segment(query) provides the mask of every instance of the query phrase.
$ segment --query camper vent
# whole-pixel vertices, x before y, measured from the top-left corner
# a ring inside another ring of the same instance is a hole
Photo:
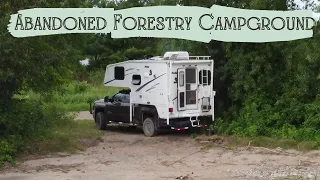
[[[178,51],[176,52],[166,52],[164,55],[164,60],[189,60],[189,53],[184,51]]]

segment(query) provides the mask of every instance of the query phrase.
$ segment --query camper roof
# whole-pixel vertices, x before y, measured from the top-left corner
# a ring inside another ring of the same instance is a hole
[[[172,59],[177,60],[188,60],[189,58],[189,53],[185,51],[174,51],[172,52],[167,52],[165,53],[163,58],[165,59],[163,60],[168,60]]]
[[[179,60],[174,62],[175,63],[201,63],[208,62],[209,59],[210,61],[210,56],[189,56],[189,53],[185,51],[169,51],[164,54],[164,56],[156,56],[145,59],[135,60],[128,60],[112,64],[107,65],[107,67],[114,66],[126,63],[161,63],[168,62],[172,60]],[[195,61],[189,61],[191,60],[197,60]]]

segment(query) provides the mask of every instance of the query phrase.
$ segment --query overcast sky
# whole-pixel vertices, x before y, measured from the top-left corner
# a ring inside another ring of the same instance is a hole
[[[301,8],[304,4],[304,2],[303,4],[301,0],[295,0],[295,1]],[[318,13],[314,13],[314,17],[318,20],[320,18],[320,14]],[[314,0],[314,1],[318,6],[320,4],[319,1],[320,0]]]

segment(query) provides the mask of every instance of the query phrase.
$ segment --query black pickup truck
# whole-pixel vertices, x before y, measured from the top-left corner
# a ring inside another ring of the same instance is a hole
[[[92,114],[98,129],[102,130],[106,129],[108,123],[112,123],[125,124],[131,126],[143,127],[142,128],[146,136],[150,136],[149,137],[157,135],[158,130],[160,127],[165,125],[165,121],[161,121],[158,117],[157,109],[153,106],[145,106],[137,105],[133,107],[134,111],[131,123],[130,120],[130,90],[125,90],[125,89],[118,92],[111,97],[105,97],[104,99],[96,100],[90,108],[90,113]]]
[[[129,96],[130,91],[128,90],[122,90],[114,94],[111,98],[107,97],[103,99],[98,100],[94,102],[91,112],[93,114],[93,118],[94,118],[98,129],[105,129],[106,124],[109,122],[118,122],[129,123],[130,121],[130,94]],[[102,120],[100,116],[103,116],[103,118]],[[104,117],[105,116],[107,116],[107,118]],[[108,122],[105,121],[108,120]]]
[[[107,96],[103,99],[96,100],[92,106],[90,103],[90,112],[93,116],[97,128],[101,130],[105,130],[108,124],[118,124],[127,125],[133,127],[141,127],[145,135],[149,137],[156,136],[160,129],[168,128],[181,130],[183,129],[188,130],[191,128],[190,119],[188,118],[182,118],[170,120],[169,125],[167,124],[167,120],[159,118],[157,110],[153,105],[134,105],[132,109],[132,121],[130,121],[130,90],[123,89],[116,93],[110,98]]]

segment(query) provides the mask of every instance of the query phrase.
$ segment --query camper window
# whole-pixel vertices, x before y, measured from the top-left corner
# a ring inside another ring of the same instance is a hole
[[[114,68],[114,79],[117,80],[124,80],[125,73],[124,75],[125,72],[124,67],[118,67],[120,66]]]
[[[201,84],[205,86],[210,85],[211,83],[211,71],[209,70],[201,70],[199,73],[199,84]]]
[[[181,71],[179,73],[179,86],[184,86],[184,73],[185,72]]]
[[[196,83],[196,68],[187,68],[186,71],[186,82],[187,84],[192,83]]]
[[[132,84],[135,85],[140,85],[141,83],[141,76],[139,75],[133,75],[132,78]]]

